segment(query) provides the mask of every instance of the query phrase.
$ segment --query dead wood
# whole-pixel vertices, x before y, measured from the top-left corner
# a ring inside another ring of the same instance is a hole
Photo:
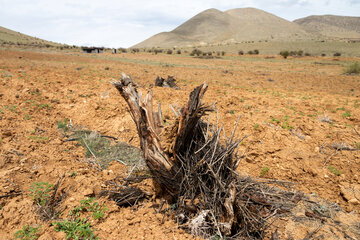
[[[174,82],[176,81],[174,77],[172,76],[168,76],[167,79],[165,79],[161,77],[157,76],[156,80],[155,81],[155,86],[163,87],[167,87],[172,88],[177,90],[180,89],[176,83]]]
[[[223,130],[216,125],[203,121],[202,117],[213,109],[202,104],[202,99],[208,87],[205,83],[197,87],[191,92],[187,103],[177,114],[177,118],[172,127],[167,127],[165,132],[161,120],[161,109],[156,112],[152,108],[152,90],[143,98],[137,87],[128,76],[124,75],[120,81],[112,83],[128,104],[130,113],[136,125],[145,161],[150,170],[154,180],[165,196],[170,196],[176,207],[176,219],[180,225],[187,229],[192,233],[204,237],[218,236],[247,237],[258,239],[263,238],[265,229],[269,225],[266,220],[277,214],[289,212],[301,197],[292,192],[288,192],[273,188],[249,178],[241,178],[235,173],[241,159],[235,154],[241,140],[234,140],[235,128],[230,138],[220,141]],[[165,148],[160,139],[169,141],[170,145]]]
[[[146,194],[144,192],[137,188],[133,187],[125,187],[121,188],[114,192],[109,192],[109,198],[115,201],[117,205],[121,207],[126,206],[132,206],[136,204],[139,201],[145,198],[146,196]]]

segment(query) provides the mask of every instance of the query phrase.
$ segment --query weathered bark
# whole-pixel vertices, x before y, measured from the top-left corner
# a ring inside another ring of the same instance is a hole
[[[152,91],[150,91],[143,99],[141,93],[139,94],[136,86],[130,78],[124,74],[123,77],[119,82],[114,82],[113,84],[120,93],[121,95],[126,101],[129,107],[131,115],[136,125],[140,141],[140,146],[144,154],[144,158],[150,170],[162,188],[165,188],[170,195],[174,196],[178,193],[179,185],[179,181],[181,181],[181,176],[178,167],[174,162],[175,159],[170,157],[164,152],[159,139],[159,135],[163,129],[161,111],[159,106],[159,112],[153,112]]]

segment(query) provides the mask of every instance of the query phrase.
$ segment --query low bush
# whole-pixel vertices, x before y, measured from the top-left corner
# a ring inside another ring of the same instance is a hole
[[[197,49],[193,49],[193,50],[190,54],[190,56],[196,56],[194,55],[198,56],[202,55],[202,51]]]
[[[35,240],[39,238],[38,230],[39,232],[41,228],[41,226],[37,227],[33,227],[25,225],[26,226],[23,226],[22,230],[18,230],[14,235],[15,239],[26,240]]]
[[[87,240],[99,239],[99,238],[95,236],[94,231],[91,227],[91,224],[86,221],[86,219],[76,219],[73,221],[69,221],[67,220],[59,222],[52,223],[55,227],[55,231],[59,232],[60,231],[65,233],[66,235],[66,239],[89,239]]]
[[[289,51],[281,51],[279,54],[285,59],[290,55]]]
[[[355,62],[351,64],[346,67],[344,71],[345,74],[359,74],[360,72],[360,66],[359,62]]]

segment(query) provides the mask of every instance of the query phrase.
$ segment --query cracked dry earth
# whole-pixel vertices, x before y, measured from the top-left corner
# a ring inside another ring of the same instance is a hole
[[[226,56],[221,59],[196,59],[185,55],[117,54],[86,55],[73,52],[63,53],[0,49],[0,196],[11,195],[0,199],[0,239],[14,239],[14,233],[25,225],[42,226],[39,239],[65,239],[65,233],[55,231],[50,222],[43,222],[37,215],[29,190],[33,182],[48,182],[54,184],[65,173],[65,177],[58,190],[65,194],[59,207],[61,219],[65,219],[69,211],[83,199],[93,195],[99,203],[108,206],[104,218],[99,220],[89,219],[99,239],[194,239],[191,235],[178,228],[171,214],[156,213],[156,208],[162,200],[151,197],[133,207],[119,207],[112,201],[99,194],[105,182],[127,174],[128,170],[123,164],[114,161],[107,169],[98,170],[87,162],[85,156],[86,150],[75,142],[65,142],[64,135],[57,127],[57,122],[68,118],[75,125],[117,138],[134,146],[139,146],[136,129],[125,102],[109,82],[118,79],[123,72],[131,76],[144,92],[152,88],[154,92],[154,100],[161,103],[165,120],[175,118],[168,104],[183,105],[192,89],[206,80],[209,87],[204,101],[209,104],[216,102],[221,125],[229,135],[240,114],[241,119],[236,133],[238,137],[249,136],[241,143],[240,152],[246,153],[238,169],[239,174],[260,178],[284,180],[294,182],[293,188],[308,194],[314,202],[323,199],[344,210],[333,218],[347,227],[345,232],[329,227],[320,229],[318,233],[329,239],[356,239],[359,235],[360,193],[360,110],[360,76],[342,74],[345,65],[360,59],[342,58],[338,59],[309,57],[288,59],[244,56]],[[275,221],[271,229],[278,229],[279,239],[302,239],[317,228],[323,220],[314,218],[307,222],[297,222],[293,219],[283,218]],[[168,74],[175,77],[181,90],[152,87],[157,76],[167,77]],[[300,205],[294,210],[297,217],[306,219],[306,205]],[[146,180],[141,183],[142,189],[154,194],[152,181]],[[217,114],[212,114],[210,118],[215,119]]]

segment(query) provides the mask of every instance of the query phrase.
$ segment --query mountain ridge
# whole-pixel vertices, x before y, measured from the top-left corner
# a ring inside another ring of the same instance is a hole
[[[337,27],[336,22],[341,22],[337,15],[319,15],[322,16],[332,16],[330,20],[319,20],[315,19],[311,16],[292,21],[292,22],[262,10],[254,8],[237,8],[228,10],[223,12],[213,8],[211,8],[199,13],[169,32],[161,32],[133,46],[134,47],[186,47],[204,45],[234,43],[248,41],[286,41],[309,40],[337,39],[346,38],[360,38],[360,30],[358,35],[357,30],[349,29],[341,25]],[[356,25],[360,17],[344,17],[347,18],[354,18],[352,25]],[[316,28],[317,25],[323,26],[320,28]],[[343,25],[348,24],[348,19]],[[358,25],[360,29],[360,21]]]

